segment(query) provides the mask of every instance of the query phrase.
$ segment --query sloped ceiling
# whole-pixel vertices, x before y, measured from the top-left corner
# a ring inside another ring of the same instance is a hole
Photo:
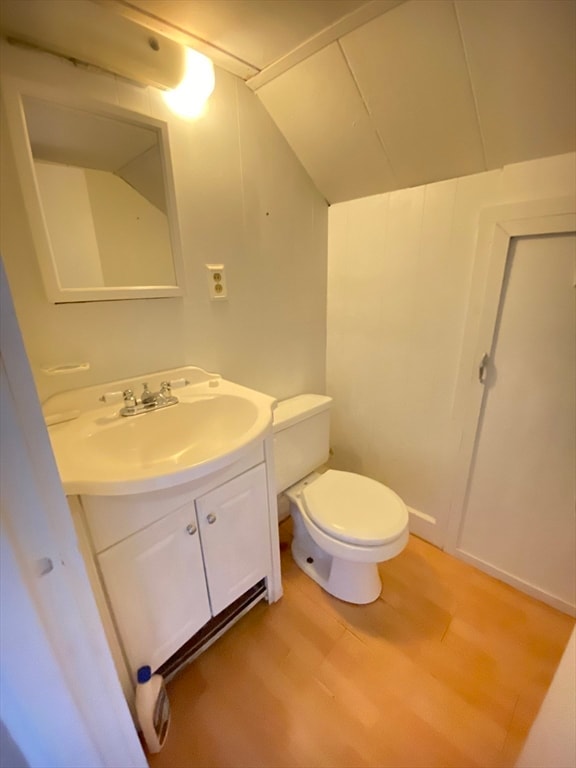
[[[360,27],[259,89],[259,96],[327,199],[334,202],[396,188],[401,188],[496,168],[505,164],[574,150],[576,142],[576,115],[575,4],[564,0],[524,1],[463,0],[451,1],[412,0]]]
[[[99,4],[210,55],[217,64],[243,79],[257,94],[322,194],[331,203],[501,167],[507,164],[576,150],[576,0],[93,0]]]
[[[203,43],[214,46],[215,62],[242,76],[256,92],[323,195],[330,203],[497,168],[505,164],[572,151],[576,148],[576,2],[572,0],[425,0],[357,2],[346,0],[110,0],[151,25],[164,23],[160,30]]]

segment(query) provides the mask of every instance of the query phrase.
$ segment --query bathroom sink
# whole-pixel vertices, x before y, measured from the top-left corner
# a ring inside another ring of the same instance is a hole
[[[224,453],[231,443],[236,443],[254,424],[258,415],[258,409],[253,403],[241,398],[227,395],[205,397],[134,417],[115,419],[113,423],[87,430],[82,437],[83,448],[92,459],[109,461],[127,468],[177,467],[204,462]]]
[[[125,418],[118,413],[121,405],[98,407],[84,411],[77,409],[79,415],[49,428],[52,445],[65,491],[69,494],[109,495],[139,493],[180,484],[205,475],[235,461],[243,452],[264,436],[271,425],[273,398],[215,377],[207,380],[191,383],[175,392],[179,400],[178,404]],[[66,412],[59,402],[61,411]]]

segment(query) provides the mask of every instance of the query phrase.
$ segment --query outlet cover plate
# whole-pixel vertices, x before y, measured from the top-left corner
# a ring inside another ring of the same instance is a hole
[[[206,264],[208,280],[209,294],[211,301],[218,301],[225,300],[228,298],[227,291],[227,286],[225,268],[224,264]]]

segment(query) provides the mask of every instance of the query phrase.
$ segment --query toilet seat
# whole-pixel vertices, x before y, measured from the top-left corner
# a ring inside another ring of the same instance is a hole
[[[375,480],[352,473],[333,470],[329,470],[302,489],[301,498],[306,512],[314,524],[328,535],[342,542],[367,546],[379,546],[390,542],[403,535],[408,525],[408,514],[405,504],[393,491]]]

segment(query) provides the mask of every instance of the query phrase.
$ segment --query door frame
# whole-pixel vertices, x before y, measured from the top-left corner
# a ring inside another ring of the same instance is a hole
[[[557,600],[536,588],[460,550],[460,538],[466,511],[466,498],[472,470],[472,460],[479,435],[478,426],[485,389],[478,376],[478,369],[483,355],[491,350],[503,288],[503,282],[511,240],[515,237],[576,232],[576,197],[569,196],[495,206],[482,210],[480,217],[475,259],[455,395],[453,417],[457,424],[460,438],[453,455],[454,474],[448,524],[444,549],[449,552],[512,585],[569,613],[574,614],[574,607]]]

